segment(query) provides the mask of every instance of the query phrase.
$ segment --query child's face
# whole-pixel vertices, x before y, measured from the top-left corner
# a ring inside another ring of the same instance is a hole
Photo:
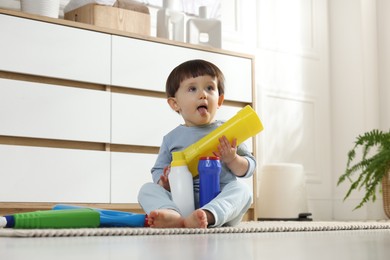
[[[224,99],[223,95],[219,96],[218,85],[217,79],[208,75],[205,75],[194,78],[188,78],[182,81],[178,90],[173,98],[169,98],[168,102],[173,109],[181,114],[187,126],[205,125],[213,122],[217,109],[221,106]]]

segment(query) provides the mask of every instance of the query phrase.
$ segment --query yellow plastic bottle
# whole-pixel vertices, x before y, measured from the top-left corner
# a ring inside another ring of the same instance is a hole
[[[234,116],[219,127],[195,143],[189,146],[181,152],[183,153],[189,169],[193,177],[198,176],[198,161],[200,156],[213,156],[213,151],[216,151],[219,143],[218,139],[224,135],[227,137],[230,142],[235,138],[237,139],[237,146],[247,139],[259,133],[264,128],[256,112],[248,105],[247,105]]]

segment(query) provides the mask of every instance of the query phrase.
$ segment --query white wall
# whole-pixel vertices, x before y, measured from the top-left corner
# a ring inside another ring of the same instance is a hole
[[[390,66],[390,32],[389,28],[390,20],[389,11],[390,13],[390,1],[386,0],[377,0],[377,26],[378,54],[378,72],[379,76],[380,110],[380,125],[385,132],[390,130],[390,76],[389,70]]]
[[[380,56],[377,49],[378,41],[377,18],[377,7],[375,1],[367,0],[342,0],[331,0],[330,5],[330,42],[331,56],[330,61],[331,75],[332,119],[332,144],[334,203],[334,219],[375,219],[384,218],[381,196],[375,204],[370,203],[358,210],[352,211],[362,198],[362,192],[354,192],[346,201],[342,200],[349,186],[349,182],[336,187],[337,179],[345,170],[348,150],[352,149],[356,136],[372,129],[380,127],[380,103],[378,73],[381,64],[377,61]]]
[[[349,185],[337,186],[337,180],[345,170],[347,155],[357,135],[374,128],[380,128],[386,131],[390,128],[390,76],[388,72],[390,65],[390,33],[388,29],[390,6],[390,2],[386,0],[292,0],[287,2],[279,0],[258,0],[256,3],[257,13],[247,11],[243,26],[257,33],[255,53],[256,57],[256,79],[258,103],[258,108],[266,129],[260,135],[260,148],[259,159],[260,165],[271,162],[291,162],[303,164],[306,171],[308,190],[309,209],[315,219],[385,219],[380,193],[376,203],[370,203],[360,210],[352,210],[362,198],[362,192],[355,193],[346,201],[342,201]],[[226,44],[229,39],[225,39],[224,46],[239,51],[253,51],[252,44],[254,38],[248,37],[244,48],[240,49],[240,45]],[[243,6],[243,1],[228,1]],[[237,8],[242,11],[246,8]]]
[[[257,23],[258,41],[256,57],[256,67],[257,83],[259,95],[258,103],[264,122],[265,129],[261,136],[261,146],[262,150],[260,160],[263,164],[272,163],[295,163],[302,164],[305,169],[309,210],[315,220],[325,220],[332,219],[332,205],[331,138],[329,82],[329,66],[327,0],[293,0],[289,1],[273,0],[259,0],[258,4]]]

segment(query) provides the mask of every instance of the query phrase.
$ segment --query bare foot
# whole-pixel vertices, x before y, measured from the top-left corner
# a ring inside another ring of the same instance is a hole
[[[159,209],[157,210],[151,211],[149,215],[148,216],[148,223],[150,227],[159,228],[173,228],[184,227],[184,220],[179,213],[174,210],[168,209]]]
[[[201,209],[198,209],[193,212],[188,217],[184,219],[184,227],[189,228],[207,228],[208,224],[206,212],[205,211]]]
[[[148,223],[150,227],[155,228],[207,228],[208,223],[207,218],[206,212],[202,209],[198,209],[191,213],[188,217],[184,218],[177,212],[173,210],[169,209],[159,209],[151,212],[148,216]]]

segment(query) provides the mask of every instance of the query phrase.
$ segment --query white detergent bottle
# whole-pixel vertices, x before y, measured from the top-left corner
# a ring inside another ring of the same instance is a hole
[[[179,209],[182,216],[185,217],[189,216],[195,209],[194,201],[193,180],[192,175],[188,169],[185,158],[183,152],[173,152],[172,155],[173,159],[171,163],[171,168],[170,172],[168,176],[171,192],[172,198],[176,205]]]
[[[185,40],[185,35],[184,31],[185,27],[185,16],[183,12],[178,11],[178,6],[175,0],[163,0],[163,8],[157,11],[157,37],[165,38],[171,40],[179,41],[184,42]]]
[[[199,6],[199,18],[192,18],[187,21],[187,42],[189,43],[202,45],[220,48],[222,47],[221,37],[222,32],[222,28],[221,21],[216,19],[208,19],[207,8],[206,6]]]

